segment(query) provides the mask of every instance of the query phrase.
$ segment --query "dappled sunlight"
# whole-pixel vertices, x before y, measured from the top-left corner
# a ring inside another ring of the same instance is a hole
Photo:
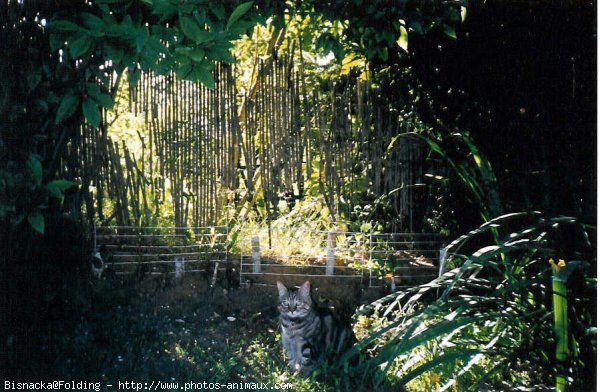
[[[264,389],[335,392],[368,391],[592,390],[597,378],[597,241],[596,136],[597,109],[596,2],[406,1],[333,0],[123,1],[17,0],[0,3],[0,277],[0,372],[12,389],[76,389],[66,380],[84,380],[104,389]]]

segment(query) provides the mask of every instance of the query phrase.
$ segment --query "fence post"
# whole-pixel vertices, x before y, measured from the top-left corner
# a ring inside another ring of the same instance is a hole
[[[394,270],[393,269],[391,275],[390,288],[391,292],[396,292],[397,290],[396,281],[395,283],[396,274]]]
[[[210,287],[214,287],[216,283],[218,272],[219,265],[221,260],[221,256],[220,252],[219,252],[216,260]],[[227,242],[229,239],[228,223],[225,227],[226,228],[225,237],[223,241],[224,249],[225,254],[223,262],[227,265],[228,249]],[[217,239],[219,234],[216,230],[215,244],[212,249],[214,255],[214,247],[219,245]]]
[[[261,271],[260,250],[260,246],[259,237],[257,236],[253,236],[251,240],[251,251],[253,263],[253,273],[260,273]]]
[[[372,229],[371,227],[369,234],[369,288],[373,287],[372,282],[373,258],[373,252],[374,248],[372,234]]]
[[[334,274],[335,247],[335,231],[331,230],[327,233],[326,263],[326,276],[333,276]]]
[[[438,276],[444,275],[445,271],[445,266],[447,254],[447,250],[445,247],[441,247],[439,251],[439,261],[438,259],[439,267],[439,271]]]
[[[182,277],[184,270],[185,259],[178,258],[176,259],[175,260],[175,277],[176,279],[180,279]]]

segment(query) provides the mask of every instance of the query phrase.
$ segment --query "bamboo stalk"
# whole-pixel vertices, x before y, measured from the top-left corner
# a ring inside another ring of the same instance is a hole
[[[568,326],[567,303],[567,288],[565,279],[555,272],[552,279],[553,297],[554,327],[556,338],[556,343],[555,354],[557,363],[556,386],[556,390],[559,392],[565,391],[567,384],[566,370],[568,365],[567,360],[569,356],[569,339]],[[558,265],[560,266],[560,260]]]

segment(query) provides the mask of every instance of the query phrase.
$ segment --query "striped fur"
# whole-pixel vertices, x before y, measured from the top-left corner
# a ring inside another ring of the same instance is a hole
[[[349,323],[344,323],[330,310],[317,307],[310,295],[310,284],[307,280],[298,290],[287,289],[281,282],[277,282],[279,294],[279,306],[282,342],[290,370],[303,376],[307,377],[325,361],[331,361],[337,358],[353,345],[355,338]]]

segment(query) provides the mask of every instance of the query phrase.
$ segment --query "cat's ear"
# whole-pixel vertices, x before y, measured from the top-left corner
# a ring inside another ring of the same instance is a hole
[[[300,297],[305,299],[308,300],[310,299],[310,283],[311,282],[307,281],[300,287],[299,291]]]
[[[277,281],[277,286],[280,299],[281,298],[286,297],[288,293],[288,291],[286,287],[279,281]]]

